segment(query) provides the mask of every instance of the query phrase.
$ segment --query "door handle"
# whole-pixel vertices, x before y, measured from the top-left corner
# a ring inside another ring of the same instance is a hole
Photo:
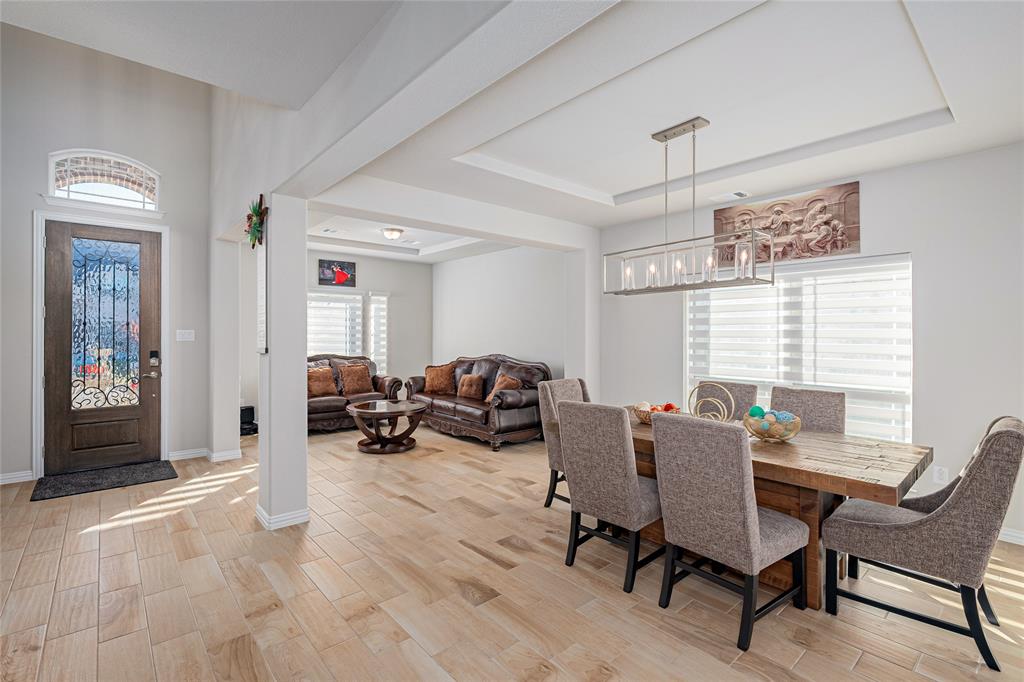
[[[158,372],[157,371],[154,371],[140,375],[144,378],[149,378],[156,379],[160,376]]]

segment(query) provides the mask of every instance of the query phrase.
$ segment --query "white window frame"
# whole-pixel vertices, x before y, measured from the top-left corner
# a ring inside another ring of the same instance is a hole
[[[912,291],[913,283],[913,272],[911,254],[892,254],[894,255],[830,259],[828,262],[802,261],[791,264],[776,265],[776,273],[778,278],[802,272],[855,267],[860,264],[865,266],[906,263],[911,277],[910,285]],[[885,393],[880,388],[878,391],[822,384],[804,384],[782,381],[773,382],[760,379],[746,379],[734,375],[729,377],[717,377],[724,381],[742,382],[758,384],[758,401],[764,405],[768,404],[771,386],[778,385],[802,388],[843,391],[850,396]],[[684,347],[684,382],[688,394],[704,375],[692,372],[691,365],[690,348],[691,300],[700,292],[688,292],[685,300]],[[909,390],[905,392],[898,389],[893,390],[894,395],[904,393],[907,397],[907,420],[910,426],[906,430],[904,441],[909,443],[912,439],[913,421],[913,329],[912,325],[913,313],[912,308],[908,317],[911,321],[910,370]],[[714,377],[707,379],[714,381]]]
[[[162,219],[166,213],[160,209],[161,174],[150,166],[137,160],[127,156],[103,150],[83,148],[72,148],[53,152],[48,155],[47,183],[47,193],[42,196],[48,205],[79,210],[81,209],[129,216]],[[97,156],[137,166],[154,177],[156,182],[154,209],[145,209],[114,205],[103,202],[96,202],[57,196],[56,181],[56,165],[59,160],[76,156]]]
[[[371,327],[372,323],[371,300],[375,297],[381,297],[385,299],[387,310],[385,318],[386,325],[390,327],[390,293],[385,291],[335,287],[316,286],[308,288],[307,297],[307,320],[309,299],[310,295],[346,297],[357,296],[362,298],[361,311],[361,331],[360,348],[358,352],[353,354],[368,357],[376,363],[379,372],[384,373],[390,360],[386,351],[383,364],[377,359],[372,356],[372,350]],[[308,353],[308,328],[307,330],[307,355]]]

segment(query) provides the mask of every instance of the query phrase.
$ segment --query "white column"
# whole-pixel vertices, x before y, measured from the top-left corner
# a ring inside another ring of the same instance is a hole
[[[565,253],[566,303],[566,319],[564,361],[564,372],[566,377],[581,377],[586,380],[591,399],[597,401],[600,395],[600,301],[602,288],[599,238],[595,235],[586,248]]]
[[[216,462],[239,458],[241,454],[239,447],[239,353],[237,348],[239,315],[239,255],[238,242],[210,239],[210,311],[209,376],[211,417],[209,460]]]
[[[264,528],[273,529],[305,522],[309,519],[307,489],[306,369],[306,238],[307,200],[275,194],[270,197],[269,221],[266,238],[267,258],[267,354],[260,356],[259,486],[257,515]]]

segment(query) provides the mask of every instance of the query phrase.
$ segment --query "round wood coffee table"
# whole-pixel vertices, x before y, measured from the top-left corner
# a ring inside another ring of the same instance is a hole
[[[357,447],[362,452],[372,454],[394,454],[408,451],[415,447],[416,441],[410,436],[418,426],[426,409],[426,405],[420,402],[404,400],[378,400],[351,404],[346,407],[347,412],[352,415],[357,426],[367,438],[359,441]],[[408,428],[396,434],[400,417],[408,417]],[[386,432],[382,430],[382,425],[389,424]]]

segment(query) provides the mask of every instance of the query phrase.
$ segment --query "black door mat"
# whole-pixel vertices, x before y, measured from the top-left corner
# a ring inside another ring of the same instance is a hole
[[[177,478],[177,474],[170,462],[162,460],[158,461],[50,476],[38,479],[29,501],[37,501],[163,480]]]

